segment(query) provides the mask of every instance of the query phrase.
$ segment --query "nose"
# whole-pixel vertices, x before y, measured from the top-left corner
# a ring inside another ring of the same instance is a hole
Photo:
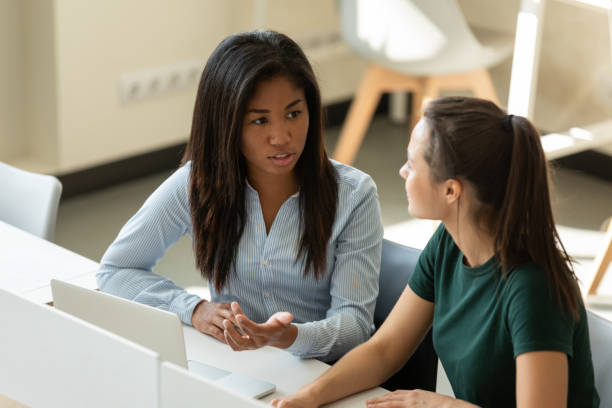
[[[399,176],[404,179],[406,179],[408,175],[408,169],[407,164],[404,164],[399,170]]]
[[[281,146],[287,144],[291,139],[291,132],[288,125],[286,124],[284,120],[280,120],[270,126],[269,143],[276,146]]]

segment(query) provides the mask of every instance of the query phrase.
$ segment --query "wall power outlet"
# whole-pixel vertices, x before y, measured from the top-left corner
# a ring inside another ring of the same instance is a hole
[[[183,62],[140,71],[122,74],[118,80],[119,100],[124,104],[135,102],[141,100],[153,98],[172,91],[192,86],[198,82],[204,65],[199,61],[185,61]]]

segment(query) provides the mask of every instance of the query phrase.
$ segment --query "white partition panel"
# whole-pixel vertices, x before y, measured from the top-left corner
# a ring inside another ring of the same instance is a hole
[[[208,381],[198,377],[183,368],[171,363],[165,362],[161,365],[160,404],[160,408],[171,408],[175,407],[188,408],[216,407],[235,408],[269,407],[269,405],[254,399],[247,398],[222,388]]]
[[[32,407],[158,407],[159,359],[158,354],[49,306],[37,304],[0,289],[0,393]]]

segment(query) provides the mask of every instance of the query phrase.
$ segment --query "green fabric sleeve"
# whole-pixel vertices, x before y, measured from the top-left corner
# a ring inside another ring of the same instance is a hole
[[[532,264],[523,266],[512,271],[508,277],[508,287],[509,293],[507,297],[507,324],[512,340],[514,357],[527,352],[536,351],[560,351],[573,358],[573,337],[575,326],[569,313],[563,309],[550,290],[544,271]]]
[[[411,276],[409,282],[410,287],[419,297],[431,302],[435,302],[435,280],[434,278],[436,259],[442,255],[442,249],[440,245],[441,238],[446,232],[444,225],[440,225],[434,234],[430,239],[419,257],[415,270]]]

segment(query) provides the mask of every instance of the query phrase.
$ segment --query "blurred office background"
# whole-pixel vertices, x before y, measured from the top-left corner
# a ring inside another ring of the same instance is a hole
[[[327,147],[333,151],[346,110],[368,63],[345,44],[340,34],[338,2],[331,0],[288,1],[278,0],[129,0],[91,1],[69,0],[0,0],[0,160],[23,169],[57,175],[65,185],[58,216],[55,243],[97,261],[128,218],[136,211],[148,195],[178,166],[181,151],[188,137],[197,81],[208,56],[221,40],[231,33],[257,28],[271,28],[289,35],[302,45],[316,71],[328,112]],[[549,0],[546,8],[535,99],[534,123],[544,132],[558,132],[612,119],[612,72],[607,1],[595,6],[572,0]],[[612,144],[553,161],[555,192],[554,211],[570,252],[578,258],[580,276],[587,284],[592,275],[591,262],[602,241],[606,222],[612,214]],[[388,99],[384,99],[353,165],[371,174],[378,186],[385,228],[390,238],[416,245],[426,240],[430,228],[407,215],[403,183],[396,172],[403,162],[411,123],[396,123],[387,116]],[[469,25],[514,35],[520,0],[458,0]],[[195,268],[189,239],[184,238],[162,259],[155,272],[171,277],[179,284],[197,290],[205,285]],[[511,57],[489,70],[502,107],[507,104],[512,64]],[[612,294],[612,277],[607,276],[599,289],[601,294]]]

